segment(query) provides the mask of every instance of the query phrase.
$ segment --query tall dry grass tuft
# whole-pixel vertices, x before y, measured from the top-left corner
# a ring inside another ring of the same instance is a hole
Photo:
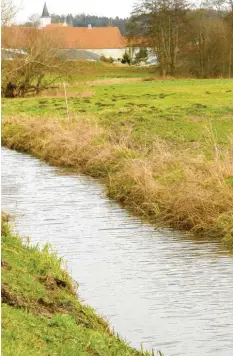
[[[225,183],[225,178],[222,171],[222,180],[220,181],[215,165],[207,160],[200,161],[190,160],[190,157],[179,156],[178,152],[174,152],[173,158],[169,164],[166,154],[164,163],[158,151],[158,155],[154,152],[153,157],[148,157],[143,160],[134,160],[128,161],[124,168],[119,172],[111,177],[110,195],[114,196],[128,205],[134,205],[136,209],[141,211],[150,217],[155,217],[160,224],[184,229],[200,231],[211,231],[217,234],[233,233],[232,226],[224,226],[225,231],[217,225],[224,215],[225,216],[232,216],[233,208],[233,189]],[[231,162],[224,162],[224,166],[230,166]],[[158,161],[156,163],[156,157],[158,157]]]
[[[187,149],[174,148],[171,144],[158,138],[154,142],[152,146],[137,147],[132,139],[130,126],[124,135],[117,136],[99,127],[95,121],[79,118],[74,118],[68,121],[63,119],[47,119],[23,117],[7,117],[3,119],[2,132],[2,140],[4,145],[22,151],[28,152],[55,165],[72,168],[95,177],[104,179],[109,195],[135,212],[161,225],[204,233],[214,237],[223,237],[229,242],[233,242],[233,156],[231,150],[220,150],[215,146],[212,159],[201,152],[195,155]]]

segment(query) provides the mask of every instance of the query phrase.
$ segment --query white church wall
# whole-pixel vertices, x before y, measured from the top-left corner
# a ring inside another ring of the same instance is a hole
[[[46,26],[51,24],[51,17],[41,17],[40,20],[40,25],[41,29],[42,27],[46,27]]]

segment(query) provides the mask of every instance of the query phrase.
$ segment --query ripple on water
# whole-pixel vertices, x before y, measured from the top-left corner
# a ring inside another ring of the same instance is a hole
[[[2,148],[2,209],[16,214],[15,229],[22,235],[30,236],[32,243],[42,244],[49,241],[65,259],[74,279],[78,281],[81,296],[109,320],[116,330],[125,337],[133,345],[137,347],[142,343],[145,348],[159,348],[168,356],[182,355],[193,356],[233,356],[233,281],[232,277],[233,259],[216,243],[194,241],[189,234],[183,234],[167,230],[154,230],[151,226],[143,224],[104,196],[103,187],[93,179],[80,175],[63,175],[59,170],[28,156]]]

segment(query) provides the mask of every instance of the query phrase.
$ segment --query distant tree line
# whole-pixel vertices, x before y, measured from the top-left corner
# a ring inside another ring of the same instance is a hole
[[[104,17],[95,16],[82,14],[74,15],[70,14],[66,15],[60,15],[52,14],[52,21],[53,23],[62,22],[66,19],[67,24],[68,24],[75,27],[87,27],[89,23],[90,24],[94,27],[103,27],[114,26],[119,28],[123,36],[126,32],[126,19],[124,19],[117,17],[114,18]]]
[[[177,74],[192,75],[203,78],[221,76],[228,77],[232,77],[233,73],[233,0],[208,0],[201,4],[197,9],[192,4],[185,0],[142,0],[134,8],[132,15],[127,24],[127,33],[128,37],[145,43],[146,46],[152,47],[157,57],[159,70],[161,75],[173,75]]]

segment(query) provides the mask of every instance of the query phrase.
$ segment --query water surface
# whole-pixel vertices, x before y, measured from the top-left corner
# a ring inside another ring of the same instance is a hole
[[[114,329],[136,347],[160,349],[168,356],[233,356],[233,259],[216,243],[195,241],[187,234],[176,233],[168,230],[155,230],[150,226],[131,216],[104,195],[104,188],[93,179],[79,175],[63,175],[59,170],[29,156],[14,152],[4,148],[2,152],[2,210],[16,214],[15,230],[24,236],[30,236],[32,243],[44,244],[49,241],[65,259],[74,279],[79,282],[79,293],[83,299],[109,320]]]

